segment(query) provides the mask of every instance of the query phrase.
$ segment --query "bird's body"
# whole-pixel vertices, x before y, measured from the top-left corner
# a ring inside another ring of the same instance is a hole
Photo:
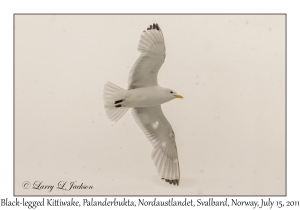
[[[172,95],[171,94],[169,98],[165,97],[165,92],[169,93],[170,91],[169,89],[156,85],[157,86],[144,87],[128,90],[120,94],[120,99],[124,99],[123,101],[119,103],[123,107],[131,107],[129,108],[138,107],[149,107],[163,104],[173,99]]]
[[[129,75],[128,84],[128,91],[109,82],[105,85],[104,92],[105,109],[108,116],[112,121],[117,121],[126,113],[128,109],[132,108],[132,114],[137,123],[153,146],[152,158],[161,177],[171,184],[179,185],[180,173],[177,149],[176,145],[174,132],[170,124],[163,113],[160,105],[176,98],[183,98],[174,91],[168,88],[161,87],[157,82],[157,74],[165,59],[165,47],[163,35],[158,24],[152,24],[142,35],[137,49],[142,53],[134,64]]]

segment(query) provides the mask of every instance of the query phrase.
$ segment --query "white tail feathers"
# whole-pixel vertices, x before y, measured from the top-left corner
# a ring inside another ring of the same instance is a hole
[[[110,82],[107,82],[104,87],[104,104],[107,116],[109,117],[109,119],[116,122],[117,121],[126,113],[129,108],[127,107],[122,107],[122,103],[124,94],[123,94],[126,90],[122,88],[117,86]]]

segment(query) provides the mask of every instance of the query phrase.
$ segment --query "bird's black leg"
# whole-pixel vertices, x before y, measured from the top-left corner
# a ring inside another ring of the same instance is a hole
[[[117,104],[122,102],[123,100],[124,99],[115,101],[114,105],[115,104]]]
[[[120,103],[124,101],[124,99],[119,100],[115,101],[115,103],[113,104],[118,104],[114,106],[117,107],[115,108],[122,107],[122,105]]]

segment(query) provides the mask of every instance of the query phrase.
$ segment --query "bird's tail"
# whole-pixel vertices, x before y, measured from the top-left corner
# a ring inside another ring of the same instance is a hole
[[[124,100],[125,99],[121,97],[126,90],[122,88],[117,86],[110,82],[107,82],[104,87],[104,96],[103,94],[104,100],[104,104],[107,116],[109,117],[109,119],[116,122],[117,121],[126,113],[129,108],[128,107],[124,107],[123,108],[122,103]]]

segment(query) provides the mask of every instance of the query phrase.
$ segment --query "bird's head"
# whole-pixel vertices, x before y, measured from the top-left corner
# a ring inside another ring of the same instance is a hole
[[[168,94],[171,100],[177,98],[183,99],[183,97],[182,96],[178,94],[174,91],[170,89],[169,88],[166,92],[166,94]]]

